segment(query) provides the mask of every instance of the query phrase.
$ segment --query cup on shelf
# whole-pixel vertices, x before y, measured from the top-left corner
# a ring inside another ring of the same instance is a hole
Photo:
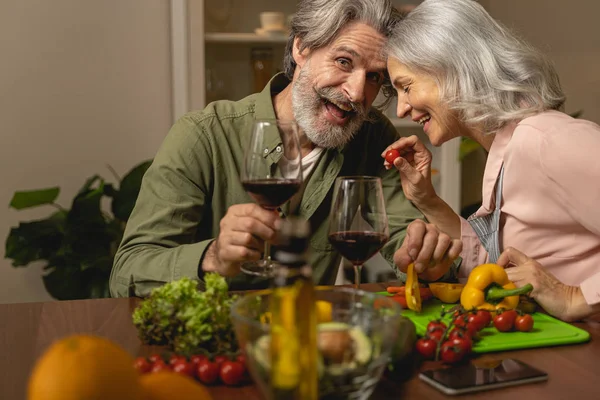
[[[285,16],[283,12],[261,12],[260,17],[261,29],[265,31],[285,31]]]

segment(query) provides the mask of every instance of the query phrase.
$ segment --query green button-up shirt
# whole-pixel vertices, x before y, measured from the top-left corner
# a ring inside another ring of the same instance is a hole
[[[204,110],[188,113],[176,122],[165,139],[143,179],[138,200],[127,224],[122,242],[117,252],[110,280],[110,289],[113,296],[146,296],[152,288],[183,277],[199,279],[199,269],[206,249],[218,235],[220,222],[231,205],[254,202],[239,183],[244,153],[254,119],[275,119],[272,96],[285,88],[289,81],[281,74],[273,78],[261,93],[251,95],[239,101],[220,101],[209,104]],[[316,284],[329,285],[334,284],[341,258],[328,241],[328,222],[335,178],[344,175],[372,175],[381,177],[389,221],[390,239],[381,252],[393,269],[393,254],[404,238],[407,225],[413,220],[424,216],[404,197],[397,170],[385,171],[380,153],[399,136],[387,118],[377,112],[377,120],[365,123],[352,141],[342,148],[325,150],[313,170],[304,190],[297,212],[299,216],[309,220],[312,229],[309,258]],[[227,280],[232,291],[262,287],[268,284],[266,280],[241,273]],[[280,140],[277,134],[265,143],[265,154],[276,164],[280,157]]]

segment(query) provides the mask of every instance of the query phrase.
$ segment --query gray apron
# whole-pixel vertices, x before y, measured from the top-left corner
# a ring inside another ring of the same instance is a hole
[[[498,180],[496,185],[495,202],[495,208],[492,213],[482,217],[475,217],[475,213],[470,216],[467,221],[474,230],[488,254],[490,263],[496,263],[500,255],[499,230],[499,222],[501,213],[500,209],[501,205],[502,189],[504,166],[502,165]]]

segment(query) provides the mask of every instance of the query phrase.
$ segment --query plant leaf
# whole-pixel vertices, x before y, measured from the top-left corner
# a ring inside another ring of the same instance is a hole
[[[466,156],[475,151],[476,151],[482,147],[475,141],[471,139],[464,137],[461,140],[459,150],[459,161],[463,161]]]
[[[82,192],[79,192],[73,201],[71,209],[68,215],[68,222],[75,223],[104,222],[104,218],[101,210],[100,203],[104,190],[104,182],[102,181],[97,189],[88,189]]]
[[[104,266],[98,266],[95,268],[84,271],[83,277],[86,287],[86,298],[106,298],[110,297],[109,286],[110,271],[112,267],[112,259],[104,259]]]
[[[108,279],[104,281],[94,280],[90,282],[89,290],[87,298],[93,299],[100,298],[110,298],[109,282]]]
[[[127,221],[135,205],[140,189],[143,176],[152,163],[152,160],[148,160],[136,166],[122,179],[119,190],[115,194],[112,204],[112,211],[114,216],[122,221]]]
[[[104,189],[102,180],[100,184],[96,189],[88,189],[88,191],[78,194],[72,203],[72,207],[67,216],[67,225],[66,240],[70,249],[77,254],[79,265],[82,267],[87,264],[93,264],[95,259],[110,254],[111,245],[114,235],[108,228],[108,222],[106,221],[101,209],[101,201]]]
[[[83,299],[87,297],[86,286],[82,279],[83,275],[79,269],[71,267],[57,260],[54,260],[57,264],[52,265],[53,269],[47,274],[42,277],[45,288],[52,297],[58,300],[72,300]]]
[[[18,210],[54,203],[58,196],[60,191],[59,187],[50,188],[30,191],[19,191],[15,192],[9,206]]]
[[[88,192],[92,186],[95,182],[100,181],[102,185],[103,181],[104,182],[102,178],[98,175],[94,175],[86,180],[86,181],[82,187],[79,191],[78,194],[82,194]]]
[[[34,261],[41,260],[48,260],[59,251],[63,243],[65,227],[66,211],[58,211],[46,219],[29,222],[20,223],[18,227],[11,229],[5,244],[5,257],[13,260],[12,264],[14,267],[25,266]]]
[[[583,109],[580,109],[580,110],[573,112],[575,113],[569,114],[572,118],[579,118],[583,113]]]
[[[104,194],[105,196],[113,198],[116,195],[117,191],[112,184],[109,184],[105,183],[104,188]]]

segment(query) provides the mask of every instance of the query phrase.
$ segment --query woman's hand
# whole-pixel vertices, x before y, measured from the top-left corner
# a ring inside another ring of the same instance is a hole
[[[442,277],[448,270],[454,261],[460,254],[462,250],[462,241],[457,239],[453,240],[450,236],[441,231],[434,224],[428,224],[421,220],[415,220],[408,225],[406,236],[401,246],[394,254],[394,262],[401,271],[406,272],[408,265],[414,263],[415,269],[421,278],[430,281],[434,281]]]
[[[437,197],[431,179],[431,172],[432,154],[416,135],[401,138],[386,148],[382,155],[384,159],[387,152],[394,149],[400,153],[400,157],[396,158],[392,165],[387,161],[383,162],[387,170],[395,166],[400,174],[401,182],[405,196],[419,208],[423,207],[429,202]]]
[[[577,288],[566,285],[561,282],[555,277],[544,269],[542,265],[514,248],[508,247],[501,255],[497,261],[497,264],[505,267],[509,278],[517,287],[521,287],[529,283],[534,287],[529,296],[535,299],[542,308],[551,315],[563,320],[571,320],[571,302],[574,292]]]

